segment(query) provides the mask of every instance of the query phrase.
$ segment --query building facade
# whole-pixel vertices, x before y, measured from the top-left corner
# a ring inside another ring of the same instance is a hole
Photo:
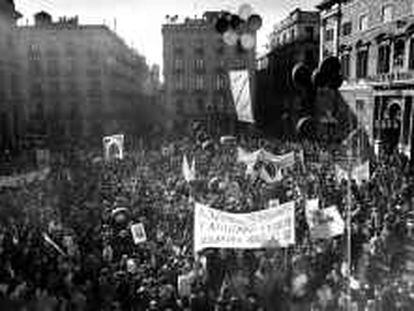
[[[19,51],[16,44],[16,34],[15,32],[17,19],[22,16],[15,10],[14,2],[9,0],[0,0],[0,157],[7,149],[11,152],[18,149],[19,142],[19,138],[22,134],[22,121],[20,117],[22,114],[22,101],[19,92],[22,76],[22,69],[18,61],[18,57]]]
[[[287,133],[295,133],[294,127],[304,107],[302,97],[294,87],[292,81],[292,71],[295,65],[301,62],[305,64],[311,70],[317,67],[318,63],[319,39],[319,12],[303,11],[296,9],[283,20],[279,23],[275,25],[273,31],[270,35],[270,40],[269,44],[271,51],[257,60],[256,103],[256,109],[260,125],[276,134]]]
[[[220,12],[206,12],[202,18],[186,18],[184,22],[169,21],[162,26],[163,42],[163,54],[164,94],[165,104],[174,116],[176,124],[186,120],[204,120],[208,116],[213,119],[222,118],[230,120],[235,117],[235,111],[232,102],[228,70],[247,69],[253,76],[255,65],[255,48],[248,51],[241,50],[236,46],[229,46],[224,43],[222,37],[214,28],[214,22]]]
[[[318,6],[321,14],[321,35],[320,60],[330,55],[340,56],[342,66],[342,72],[346,80],[341,89],[342,95],[348,104],[358,117],[378,149],[386,149],[393,150],[397,147],[409,157],[412,152],[413,144],[414,112],[413,102],[414,92],[414,2],[410,0],[393,1],[389,0],[368,0],[364,1],[348,0],[325,0]]]
[[[55,23],[47,12],[41,12],[35,15],[35,24],[18,28],[18,44],[23,51],[22,66],[26,68],[24,86],[21,90],[25,100],[26,135],[40,135],[54,144],[64,141],[69,142],[75,139],[92,137],[94,141],[99,142],[101,136],[118,132],[127,133],[134,130],[134,108],[144,97],[144,81],[148,80],[149,70],[145,59],[130,48],[112,31],[104,25],[80,25],[77,18],[61,18]]]

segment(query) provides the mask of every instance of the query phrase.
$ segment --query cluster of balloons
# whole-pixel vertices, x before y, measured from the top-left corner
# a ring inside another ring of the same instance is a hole
[[[341,65],[339,59],[336,57],[332,56],[327,58],[321,63],[319,67],[312,72],[310,72],[309,68],[305,64],[301,63],[296,64],[292,71],[292,79],[296,88],[310,88],[327,87],[333,89],[337,89],[341,86],[343,81],[343,77],[341,71]]]
[[[238,15],[223,11],[215,22],[215,28],[222,36],[225,43],[230,46],[238,46],[246,50],[252,50],[256,45],[256,39],[255,32],[261,28],[262,24],[262,18],[258,14],[254,14],[251,6],[247,4],[244,4],[239,7]]]

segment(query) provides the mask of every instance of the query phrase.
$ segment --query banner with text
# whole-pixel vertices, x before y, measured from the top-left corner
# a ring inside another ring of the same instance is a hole
[[[251,249],[264,248],[272,240],[281,247],[286,247],[295,243],[295,215],[294,202],[290,202],[276,207],[256,212],[241,214],[230,213],[216,210],[196,202],[194,218],[194,246],[196,252],[206,248],[230,248]]]

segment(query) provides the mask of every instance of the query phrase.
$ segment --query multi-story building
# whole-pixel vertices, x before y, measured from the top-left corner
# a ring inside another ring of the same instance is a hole
[[[17,62],[19,52],[16,46],[15,33],[16,21],[21,15],[15,9],[14,2],[10,0],[0,0],[0,155],[6,150],[14,151],[18,149],[19,137],[22,132],[22,123],[20,118],[21,114],[22,106],[21,98],[19,96],[19,92],[22,70],[18,61]]]
[[[293,86],[291,77],[294,66],[301,62],[307,65],[311,71],[318,65],[319,37],[319,13],[311,11],[302,11],[299,9],[295,9],[283,20],[274,26],[273,32],[270,35],[270,40],[269,45],[272,49],[267,54],[257,60],[258,67],[256,92],[257,117],[259,121],[264,127],[277,133],[295,133],[294,128],[302,109],[302,102],[299,100],[297,91]]]
[[[414,2],[410,0],[393,1],[389,0],[368,0],[364,1],[348,0],[326,0],[318,5],[321,16],[321,32],[320,60],[330,55],[340,56],[342,66],[342,72],[346,79],[341,91],[344,98],[351,109],[355,112],[371,138],[379,146],[387,146],[392,150],[398,146],[399,150],[410,156],[413,147],[414,113],[413,101],[414,89]]]
[[[225,44],[221,35],[215,30],[214,23],[220,12],[205,12],[202,18],[186,18],[184,22],[168,21],[162,28],[163,39],[164,81],[164,94],[165,104],[175,117],[175,121],[179,123],[185,120],[197,119],[202,120],[208,115],[213,116],[216,121],[219,117],[225,120],[230,120],[234,118],[235,112],[232,102],[228,70],[234,70],[247,69],[253,75],[255,64],[255,48],[247,51],[234,46],[230,46]]]
[[[26,88],[22,88],[25,98],[27,134],[40,134],[53,141],[65,141],[81,137],[94,137],[95,142],[99,142],[99,136],[121,131],[127,133],[134,128],[134,107],[139,104],[140,95],[144,92],[144,83],[148,77],[149,71],[144,58],[130,48],[112,31],[104,25],[80,25],[77,18],[62,18],[55,23],[47,12],[41,12],[35,15],[35,25],[18,27],[19,44],[24,52],[22,63],[26,70]]]

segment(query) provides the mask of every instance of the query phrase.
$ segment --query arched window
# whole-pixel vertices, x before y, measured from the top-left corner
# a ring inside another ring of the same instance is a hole
[[[389,44],[389,42],[385,42],[380,43],[378,47],[378,56],[377,73],[380,74],[389,73],[390,67],[390,58],[391,48]]]
[[[394,44],[394,66],[397,67],[402,67],[404,66],[405,48],[405,40],[403,39],[397,39]]]

